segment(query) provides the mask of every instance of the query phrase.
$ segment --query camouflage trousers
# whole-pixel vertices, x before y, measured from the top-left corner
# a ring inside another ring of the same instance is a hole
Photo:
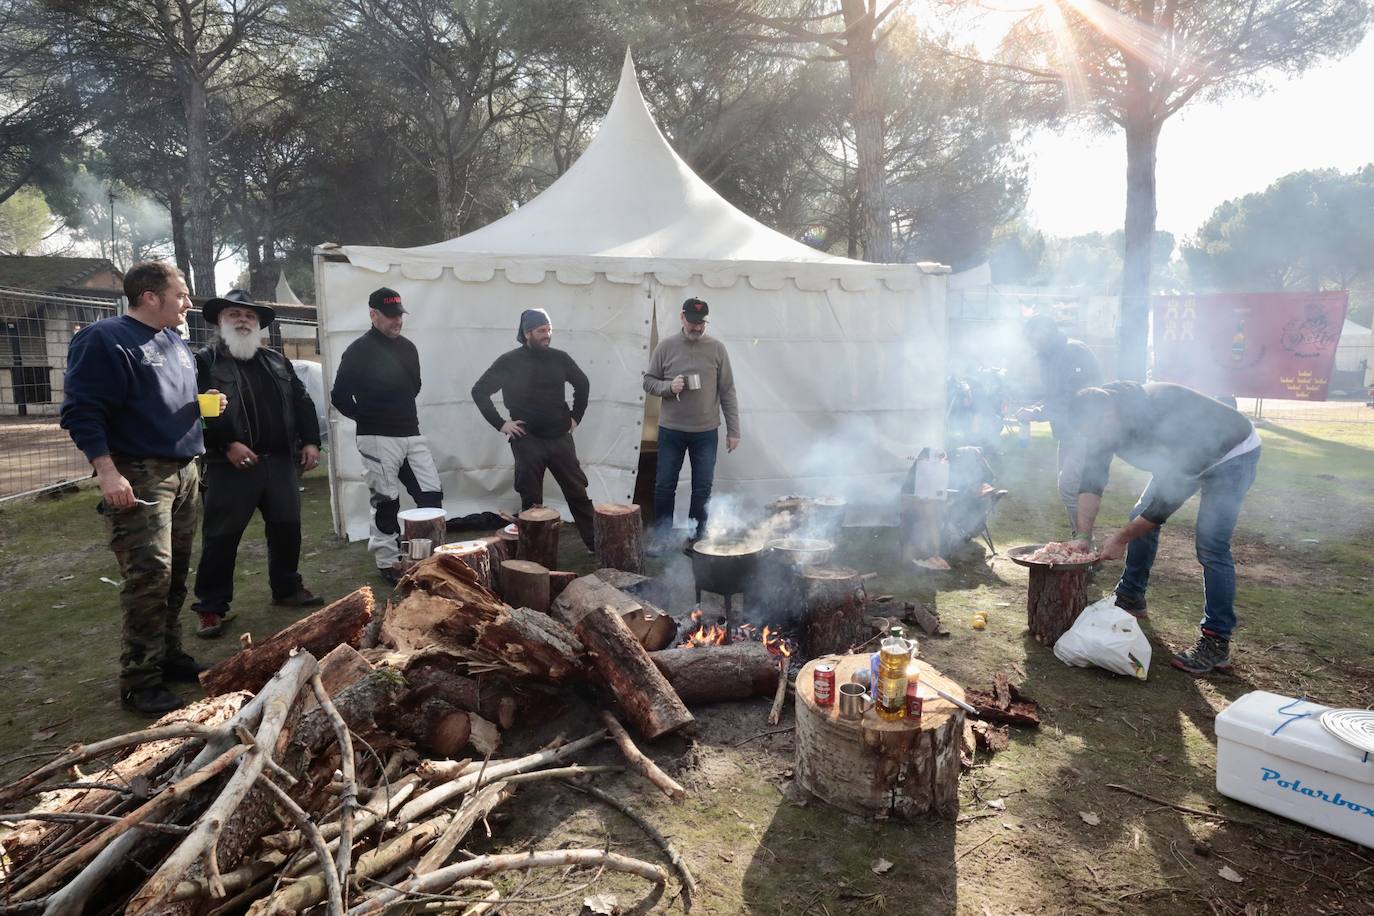
[[[156,503],[155,507],[136,504],[128,510],[110,510],[102,500],[99,509],[106,516],[111,545],[123,579],[120,599],[123,616],[120,687],[127,691],[161,683],[163,661],[182,655],[180,616],[187,594],[186,584],[199,511],[199,463],[147,458],[117,458],[114,462],[138,498]]]

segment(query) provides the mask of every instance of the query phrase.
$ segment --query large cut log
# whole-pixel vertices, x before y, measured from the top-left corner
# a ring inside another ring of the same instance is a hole
[[[616,611],[609,607],[602,607],[585,614],[576,628],[577,635],[592,654],[591,661],[641,736],[652,740],[693,722],[693,718],[668,681],[653,664],[648,654]]]
[[[1088,587],[1092,571],[1086,568],[1064,569],[1047,565],[1030,566],[1027,604],[1028,626],[1033,638],[1042,645],[1052,647],[1073,624],[1083,609],[1091,603]]]
[[[516,607],[525,607],[542,612],[548,611],[550,604],[549,569],[533,560],[505,560],[501,566],[501,579],[504,597],[507,603]]]
[[[857,719],[840,718],[838,699],[830,706],[817,705],[813,691],[815,666],[822,662],[835,665],[835,686],[849,683],[855,672],[869,664],[868,654],[822,657],[806,664],[796,679],[796,778],[800,786],[828,803],[855,814],[906,818],[932,814],[952,821],[958,813],[959,754],[965,714],[956,706],[933,693],[932,686],[962,700],[963,690],[924,661],[918,661],[922,712],[916,717],[885,720],[870,707]]]
[[[415,565],[398,583],[397,590],[403,597],[418,589],[434,595],[453,599],[465,604],[474,604],[499,608],[501,603],[497,596],[479,582],[477,574],[460,558],[451,554],[439,553]]]
[[[519,536],[517,558],[540,564],[546,569],[558,569],[558,550],[561,519],[557,510],[541,506],[535,506],[521,512],[516,518]]]
[[[276,674],[295,649],[303,649],[318,657],[324,656],[341,644],[358,645],[363,628],[371,618],[374,608],[374,599],[370,588],[363,587],[287,627],[270,638],[245,649],[200,674],[200,682],[208,694],[214,695],[236,690],[258,691]]]
[[[339,695],[344,689],[371,673],[373,669],[372,665],[356,650],[348,644],[341,644],[331,651],[319,661],[321,681],[326,693],[332,698]],[[318,702],[312,691],[305,698],[303,711],[308,712],[318,706]]]
[[[600,606],[609,606],[623,617],[639,614],[652,618],[665,614],[663,610],[644,599],[608,584],[599,575],[589,574],[576,579],[565,588],[551,606],[550,613],[568,626],[575,628],[586,614]]]
[[[594,527],[596,554],[599,566],[613,568],[640,574],[643,567],[642,520],[639,506],[631,504],[597,504],[594,508]]]
[[[805,657],[844,653],[853,646],[863,643],[869,637],[864,619],[865,597],[862,579],[857,571],[846,567],[811,566],[799,571],[805,606],[805,615],[801,638]]]
[[[768,652],[760,641],[735,643],[724,646],[670,649],[649,653],[653,663],[666,677],[684,704],[691,705],[772,695],[776,689],[780,672],[777,657]]]
[[[442,545],[437,552],[453,555],[463,561],[474,573],[479,584],[489,591],[495,592],[492,574],[492,563],[490,547],[487,539],[473,539]]]
[[[504,607],[498,604],[492,607],[466,605],[449,598],[435,596],[417,590],[387,609],[380,631],[380,643],[400,652],[414,652],[432,648],[450,648],[469,645],[476,634],[478,624],[497,615]]]
[[[563,624],[548,615],[526,607],[506,608],[497,617],[481,625],[474,647],[499,657],[511,668],[522,674],[560,681],[579,671],[583,649],[575,634]]]

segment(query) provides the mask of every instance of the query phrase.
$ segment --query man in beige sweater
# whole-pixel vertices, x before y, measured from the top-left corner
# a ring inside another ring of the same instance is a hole
[[[738,407],[729,356],[722,342],[705,334],[709,307],[705,301],[691,297],[682,304],[681,332],[661,340],[652,355],[642,383],[646,393],[663,398],[660,415],[654,501],[656,530],[649,551],[653,556],[663,549],[672,528],[676,489],[684,458],[691,456],[690,544],[704,535],[706,529],[707,505],[711,493],[718,448],[718,434],[722,413],[726,424],[726,452],[734,452],[740,441]]]

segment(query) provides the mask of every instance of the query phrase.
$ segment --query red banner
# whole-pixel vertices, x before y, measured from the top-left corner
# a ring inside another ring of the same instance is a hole
[[[1348,304],[1348,292],[1221,294],[1155,297],[1153,312],[1154,379],[1183,384],[1210,395],[1324,401]]]

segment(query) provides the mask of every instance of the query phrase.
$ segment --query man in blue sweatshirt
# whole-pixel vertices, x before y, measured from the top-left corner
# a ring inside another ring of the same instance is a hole
[[[98,509],[107,519],[111,546],[120,567],[123,620],[120,681],[121,703],[145,714],[162,714],[184,704],[165,684],[166,680],[193,682],[205,667],[183,651],[179,616],[187,594],[186,582],[197,521],[199,471],[195,459],[204,452],[194,364],[190,348],[176,332],[192,302],[184,279],[176,268],[161,262],[143,262],[132,267],[122,281],[130,307],[126,315],[103,319],[78,332],[70,342],[61,423],[93,465],[102,496]]]

